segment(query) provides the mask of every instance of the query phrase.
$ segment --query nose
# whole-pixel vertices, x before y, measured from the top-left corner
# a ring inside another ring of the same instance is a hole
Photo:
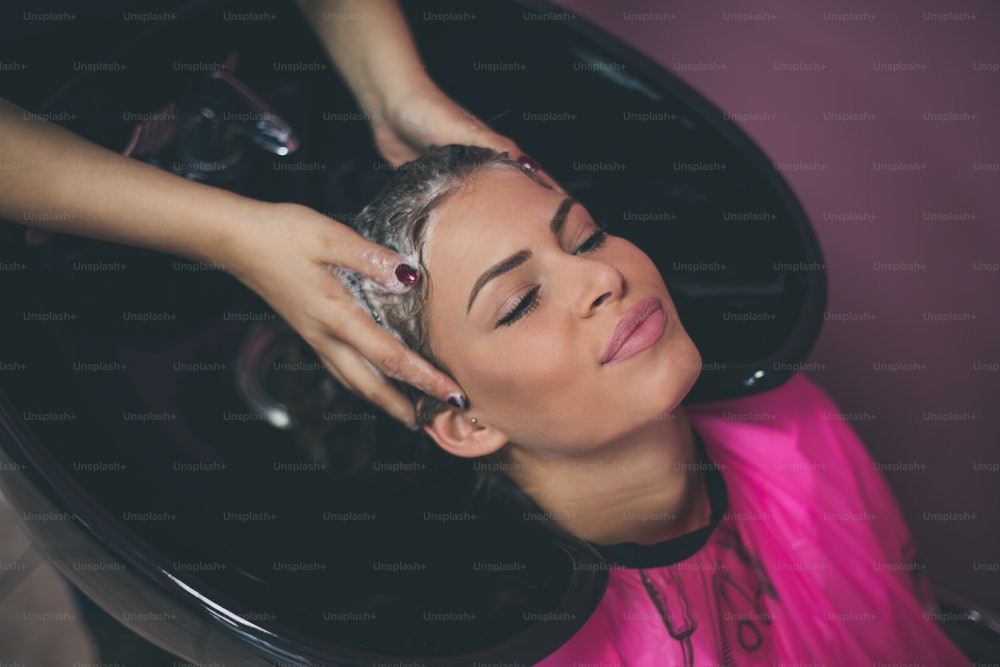
[[[576,309],[580,316],[586,318],[594,316],[600,307],[620,300],[624,291],[625,278],[621,271],[614,265],[607,262],[585,258],[577,258],[581,260],[574,268],[571,285],[575,292]]]

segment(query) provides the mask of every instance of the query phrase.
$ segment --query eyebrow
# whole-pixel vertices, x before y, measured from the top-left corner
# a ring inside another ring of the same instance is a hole
[[[490,267],[476,281],[471,291],[467,306],[467,315],[475,299],[480,290],[491,280],[500,276],[516,268],[531,258],[532,252],[528,249],[522,249]],[[560,204],[550,222],[550,229],[553,234],[558,236],[568,216],[571,207],[578,202],[571,197],[567,197]]]

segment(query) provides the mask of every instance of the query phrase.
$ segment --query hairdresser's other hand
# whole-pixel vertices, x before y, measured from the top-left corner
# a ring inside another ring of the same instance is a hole
[[[495,132],[474,115],[456,103],[426,77],[414,77],[407,88],[379,104],[380,109],[369,113],[375,143],[383,158],[395,167],[417,158],[430,147],[451,144],[463,144],[489,147],[500,152],[506,151],[513,160],[527,155],[512,140]],[[527,165],[534,166],[541,178],[565,195],[564,190],[528,156]]]
[[[284,203],[264,205],[259,216],[248,221],[224,258],[228,271],[264,298],[304,339],[316,352],[330,373],[348,389],[372,402],[412,428],[416,428],[413,403],[386,379],[386,375],[396,378],[444,401],[452,394],[461,394],[461,388],[450,378],[375,323],[369,312],[330,271],[330,265],[341,266],[366,276],[395,291],[404,292],[408,287],[397,277],[396,268],[408,260],[388,248],[369,242],[347,226],[304,206]]]
[[[303,14],[312,26],[362,110],[370,120],[375,142],[380,153],[391,164],[397,167],[418,157],[433,145],[462,144],[490,147],[518,160],[525,154],[513,141],[492,131],[487,125],[449,98],[433,81],[427,73],[404,15],[397,0],[297,0]],[[564,193],[555,181],[538,169],[543,180]]]

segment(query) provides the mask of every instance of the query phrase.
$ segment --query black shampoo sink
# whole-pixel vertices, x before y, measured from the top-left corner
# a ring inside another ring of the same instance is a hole
[[[421,665],[530,664],[555,650],[580,628],[600,601],[607,581],[606,563],[587,544],[552,532],[533,514],[472,495],[469,476],[431,448],[401,458],[397,451],[409,433],[380,411],[344,391],[268,305],[222,270],[160,253],[66,235],[29,246],[22,225],[1,222],[0,259],[20,269],[1,272],[0,483],[31,534],[52,562],[85,593],[130,628],[185,660],[244,665],[368,665],[409,660]],[[583,21],[525,21],[523,14],[553,9],[540,3],[483,0],[468,22],[426,20],[426,13],[468,11],[465,2],[404,2],[429,72],[447,93],[525,148],[600,220],[647,251],[656,262],[706,365],[688,403],[740,396],[777,386],[793,374],[818,337],[826,298],[825,272],[816,239],[798,202],[766,156],[716,108],[668,72]],[[176,10],[177,18],[107,42],[105,58],[128,69],[80,72],[71,79],[34,81],[52,93],[35,108],[96,142],[194,179],[271,201],[298,201],[345,221],[374,195],[389,174],[372,147],[368,127],[332,67],[276,68],[275,63],[328,63],[294,6],[199,3]],[[263,139],[245,127],[212,124],[200,110],[266,107],[285,123]],[[179,120],[165,146],[136,135],[136,122],[169,109]],[[225,11],[270,11],[280,19],[245,23],[223,20]],[[230,74],[255,95],[253,99],[232,97]],[[373,452],[357,451],[369,438],[386,445]],[[517,61],[518,71],[476,65]],[[176,62],[218,64],[177,69]],[[101,26],[101,13],[80,23]]]

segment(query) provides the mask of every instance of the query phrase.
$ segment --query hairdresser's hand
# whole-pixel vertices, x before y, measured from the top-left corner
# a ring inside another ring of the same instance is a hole
[[[373,134],[379,151],[390,164],[397,166],[417,158],[433,145],[461,144],[485,146],[501,152],[506,151],[512,159],[518,160],[525,154],[514,142],[494,132],[484,123],[457,104],[441,91],[427,74],[405,17],[397,0],[298,0],[300,9],[313,28],[362,109],[371,120]],[[358,20],[335,20],[338,14],[354,14]],[[543,179],[562,193],[561,188],[547,175],[540,173]]]
[[[370,114],[373,134],[377,148],[386,161],[396,167],[418,157],[430,147],[451,144],[463,144],[489,147],[500,152],[506,151],[513,160],[527,157],[526,164],[535,168],[542,179],[564,194],[564,190],[511,140],[493,131],[483,122],[451,99],[426,77],[414,78],[418,83],[410,82],[410,86],[381,104],[379,110]]]
[[[295,204],[265,204],[260,215],[248,221],[222,260],[232,274],[260,295],[294,328],[315,351],[331,374],[348,389],[374,403],[399,420],[416,429],[414,404],[386,379],[386,375],[396,378],[444,401],[452,394],[461,394],[461,387],[374,322],[370,314],[329,270],[329,265],[338,265],[364,275],[395,291],[404,292],[407,288],[396,275],[396,268],[407,260],[392,250],[366,240],[349,227],[306,207]]]

